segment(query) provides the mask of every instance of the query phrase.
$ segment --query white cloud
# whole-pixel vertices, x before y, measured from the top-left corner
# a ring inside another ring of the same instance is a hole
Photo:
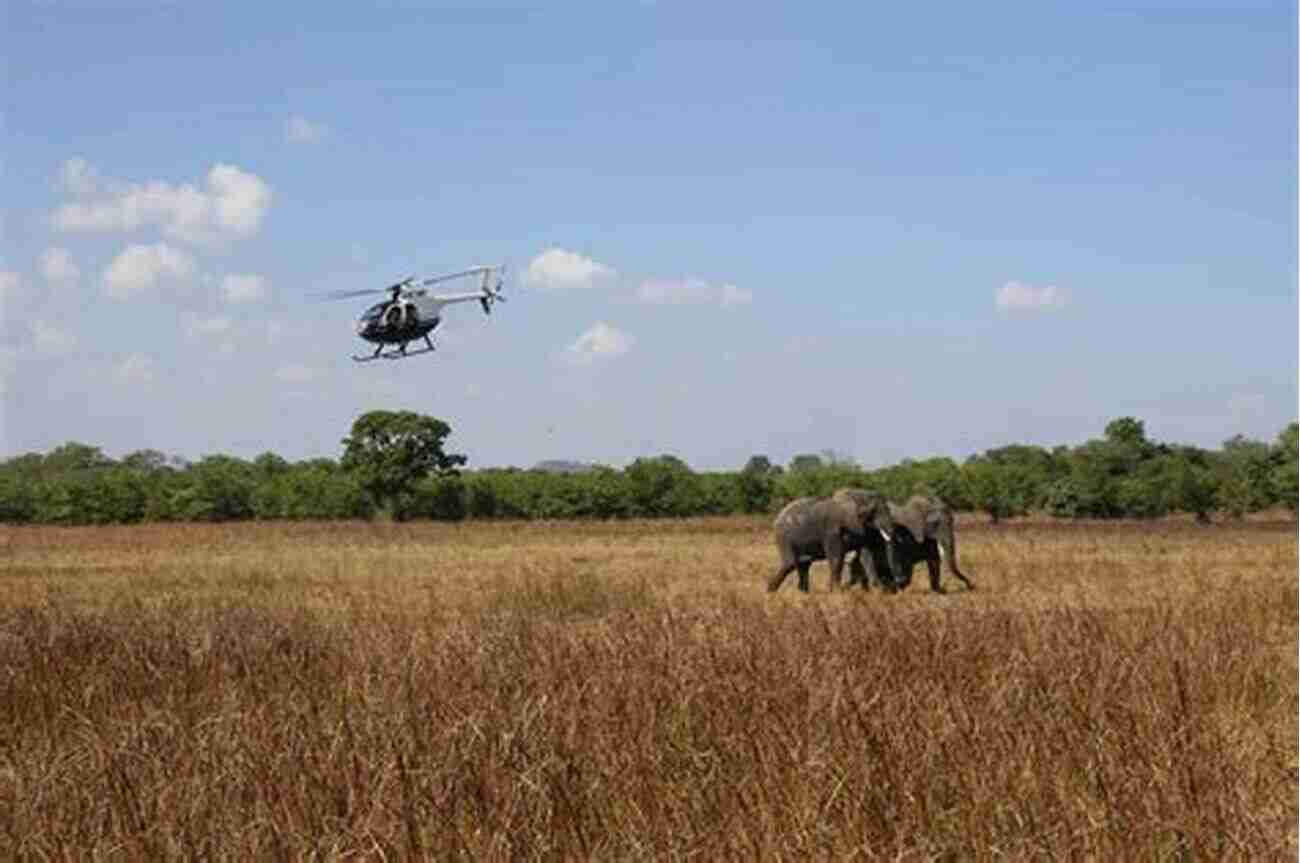
[[[598,360],[613,358],[626,354],[635,344],[635,337],[602,321],[594,324],[579,336],[565,351],[567,361],[574,365],[589,365]]]
[[[579,288],[589,288],[616,275],[613,269],[577,253],[552,246],[531,260],[524,275],[525,282],[530,286],[546,290],[563,290]]]
[[[1017,281],[1009,281],[995,292],[996,305],[1001,309],[1009,311],[1030,311],[1060,308],[1068,304],[1070,300],[1069,293],[1053,285],[1038,287]]]
[[[76,335],[40,320],[35,320],[29,326],[32,336],[33,346],[39,353],[53,355],[65,354],[74,348],[77,343]]]
[[[40,269],[46,280],[54,284],[68,284],[76,281],[80,276],[80,270],[68,250],[58,247],[50,247],[42,255],[40,261]]]
[[[235,166],[218,164],[209,171],[208,183],[214,194],[215,221],[219,228],[241,235],[250,235],[258,230],[263,215],[271,201],[270,187],[256,175],[244,172]]]
[[[266,294],[266,281],[262,276],[254,274],[229,274],[222,279],[221,288],[224,300],[228,303],[240,303],[253,302],[264,298]]]
[[[314,380],[319,374],[318,370],[302,364],[286,364],[276,370],[275,377],[282,382],[293,384],[302,384]]]
[[[716,285],[695,277],[689,277],[684,279],[647,279],[638,286],[636,297],[640,303],[659,305],[715,304],[725,308],[752,303],[752,291],[729,284]]]
[[[111,377],[114,383],[120,386],[147,386],[153,382],[155,376],[153,358],[139,353],[134,353],[112,368]]]
[[[194,261],[188,254],[161,243],[150,245],[135,244],[127,247],[106,268],[103,278],[106,294],[115,299],[123,300],[152,287],[163,280],[185,282],[193,278],[195,271]]]
[[[295,114],[286,121],[284,131],[286,140],[292,143],[317,143],[329,135],[330,131],[326,125],[313,122],[301,115]]]
[[[184,320],[184,328],[186,337],[191,341],[197,341],[207,337],[215,337],[223,335],[229,332],[232,326],[231,318],[224,316],[209,318],[201,318],[191,313],[187,313]]]
[[[62,184],[82,200],[60,206],[50,220],[57,229],[66,231],[117,232],[131,231],[146,227],[158,227],[165,236],[194,243],[209,243],[230,237],[247,236],[256,232],[272,198],[270,187],[260,178],[233,165],[215,164],[207,174],[205,190],[190,184],[175,185],[157,180],[141,184],[99,179],[84,160],[75,159],[65,163],[61,173]]]

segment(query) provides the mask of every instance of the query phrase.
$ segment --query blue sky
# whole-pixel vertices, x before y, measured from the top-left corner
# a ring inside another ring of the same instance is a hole
[[[639,456],[674,452],[699,469],[734,469],[756,452],[778,460],[830,448],[872,466],[939,454],[959,459],[1004,443],[1072,444],[1098,435],[1111,417],[1137,415],[1156,439],[1214,446],[1235,433],[1268,439],[1297,415],[1296,20],[1294,4],[808,4],[580,3],[562,4],[158,4],[48,1],[8,3],[4,239],[0,273],[0,458],[80,439],[118,456],[146,446],[193,458],[209,453],[336,456],[353,417],[374,408],[419,410],[452,424],[450,447],[479,467],[571,458],[622,465]],[[382,286],[409,273],[430,274],[503,259],[511,264],[510,301],[488,320],[472,305],[449,309],[434,357],[355,366],[351,320],[365,303],[309,303],[311,292]]]

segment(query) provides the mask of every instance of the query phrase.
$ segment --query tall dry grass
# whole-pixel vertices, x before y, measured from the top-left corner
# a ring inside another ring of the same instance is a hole
[[[1294,859],[1297,852],[1297,606],[1295,526],[1128,525],[967,527],[958,550],[979,591],[930,595],[921,576],[903,596],[827,591],[825,566],[814,567],[814,593],[765,595],[762,582],[777,560],[763,520],[731,519],[669,523],[458,525],[265,525],[6,530],[0,551],[0,858],[422,859],[932,858]]]

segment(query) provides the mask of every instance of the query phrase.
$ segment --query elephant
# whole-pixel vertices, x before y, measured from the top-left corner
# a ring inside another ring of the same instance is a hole
[[[887,500],[880,493],[859,489],[838,489],[831,496],[798,498],[785,506],[774,520],[774,535],[780,558],[778,568],[768,581],[766,590],[773,592],[779,589],[789,573],[797,568],[799,573],[799,590],[809,592],[809,567],[816,560],[827,560],[831,568],[831,590],[838,589],[846,553],[867,548],[880,555],[890,574],[894,573],[893,524]]]
[[[970,591],[976,587],[959,569],[956,558],[954,520],[951,509],[938,498],[915,494],[903,505],[889,504],[890,514],[895,526],[892,545],[895,560],[892,564],[877,550],[869,548],[865,568],[861,551],[850,564],[850,585],[859,580],[870,581],[872,569],[879,574],[886,565],[891,567],[892,577],[888,582],[900,590],[910,586],[913,566],[925,560],[929,573],[931,591],[942,594],[946,592],[940,582],[940,564],[946,558],[950,572],[963,582]]]

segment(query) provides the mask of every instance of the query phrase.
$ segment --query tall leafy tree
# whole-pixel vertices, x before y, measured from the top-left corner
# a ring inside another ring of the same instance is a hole
[[[815,471],[821,469],[824,465],[821,455],[805,453],[795,455],[792,459],[789,466],[789,471],[794,473]]]
[[[667,454],[656,457],[637,459],[624,470],[636,514],[645,517],[680,517],[700,511],[703,501],[702,489],[698,479],[686,463],[676,456]]]
[[[1271,482],[1272,454],[1268,444],[1238,434],[1224,441],[1219,462],[1220,484],[1220,503],[1223,509],[1234,517],[1240,517],[1246,513],[1265,509],[1273,500],[1273,487]]]
[[[1300,449],[1300,424],[1292,422],[1280,432],[1272,451],[1273,467],[1271,473],[1272,490],[1276,500],[1295,512],[1300,502],[1300,467],[1297,456]]]
[[[961,468],[965,497],[976,507],[986,512],[995,524],[1004,518],[1022,514],[1026,511],[1018,498],[1012,475],[1015,468],[1001,466],[985,458],[973,457]]]
[[[737,478],[739,505],[742,511],[749,513],[765,513],[771,506],[774,488],[774,475],[780,470],[779,466],[773,465],[766,455],[758,454],[751,456]]]
[[[1114,444],[1126,446],[1139,451],[1145,450],[1149,445],[1145,433],[1145,426],[1142,420],[1130,416],[1126,416],[1109,421],[1104,430],[1105,440]]]
[[[444,442],[451,432],[450,426],[443,420],[409,411],[371,411],[360,416],[354,422],[349,436],[343,439],[344,452],[341,461],[342,468],[355,476],[360,484],[377,504],[395,517],[402,517],[404,501],[411,497],[418,482],[430,476],[443,477],[459,475],[458,468],[467,462],[465,455],[444,452]]]

